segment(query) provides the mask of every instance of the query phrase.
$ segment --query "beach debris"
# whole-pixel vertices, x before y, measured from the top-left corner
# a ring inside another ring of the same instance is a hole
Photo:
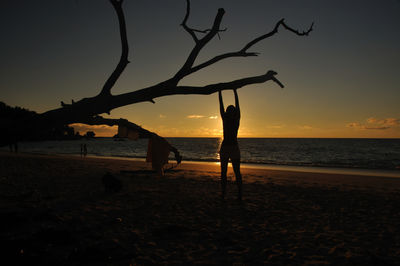
[[[112,193],[113,192],[119,192],[122,188],[122,182],[111,174],[111,173],[108,172],[103,176],[102,181],[105,191],[106,192]]]

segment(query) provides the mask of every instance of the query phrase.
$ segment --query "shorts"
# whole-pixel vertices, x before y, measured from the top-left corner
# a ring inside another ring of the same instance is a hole
[[[230,160],[228,159],[235,160],[240,160],[241,157],[240,152],[239,146],[236,144],[231,145],[227,144],[221,146],[220,153],[220,160]]]

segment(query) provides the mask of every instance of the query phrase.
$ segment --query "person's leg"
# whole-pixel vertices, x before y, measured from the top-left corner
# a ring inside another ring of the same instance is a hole
[[[159,176],[162,177],[164,176],[164,170],[163,166],[160,166],[158,170],[157,171]]]
[[[227,178],[227,172],[228,162],[229,158],[221,158],[221,162],[220,160],[221,166],[221,193],[222,191],[221,196],[223,200],[225,197],[226,192]]]
[[[156,161],[152,161],[152,167],[154,171],[155,169],[155,171],[159,177],[163,177],[164,175],[163,165],[161,163]]]
[[[177,149],[171,145],[170,146],[170,152],[171,150],[174,154],[175,158],[177,162],[177,164],[180,164],[182,160],[182,157]]]
[[[236,160],[232,160],[232,164],[236,179],[236,181],[238,188],[238,199],[241,200],[242,198],[242,177],[240,171],[240,159],[234,159]]]

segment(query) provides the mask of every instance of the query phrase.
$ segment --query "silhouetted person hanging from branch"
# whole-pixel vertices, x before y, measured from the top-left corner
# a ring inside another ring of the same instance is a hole
[[[241,200],[242,198],[242,177],[240,171],[240,150],[238,144],[237,137],[240,121],[240,110],[238,97],[236,89],[234,89],[235,101],[235,106],[229,105],[225,112],[221,91],[219,91],[220,114],[223,121],[223,139],[222,144],[220,150],[221,174],[221,178],[222,198],[224,199],[226,193],[227,175],[227,170],[229,159],[231,159],[232,164],[235,175],[238,188],[238,199]]]

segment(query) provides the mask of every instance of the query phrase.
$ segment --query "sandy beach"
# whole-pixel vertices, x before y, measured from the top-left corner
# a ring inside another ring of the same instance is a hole
[[[167,172],[165,177],[157,177],[151,170],[150,165],[143,162],[111,159],[2,153],[0,155],[0,235],[2,259],[10,265],[123,265],[180,264],[256,265],[260,264],[283,265],[400,265],[400,178],[316,173],[243,168],[243,202],[236,201],[237,190],[231,166],[228,171],[227,199],[221,201],[218,164],[197,164],[184,162],[178,167]],[[122,189],[118,192],[106,192],[101,179],[107,171],[122,182]]]

